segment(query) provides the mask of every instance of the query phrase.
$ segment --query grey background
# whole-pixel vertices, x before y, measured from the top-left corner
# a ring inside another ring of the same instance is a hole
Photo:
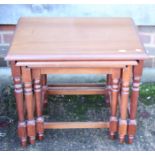
[[[4,5],[0,5],[0,24],[16,24],[18,20],[21,16],[43,16],[64,17],[85,17],[83,16],[91,17],[89,16],[96,17],[132,17],[137,25],[155,25],[155,4],[143,4],[131,5],[113,4],[109,5],[101,4],[103,5],[98,4],[96,5],[90,4],[92,5],[85,4],[81,5],[61,4],[25,4],[11,5],[8,4]]]

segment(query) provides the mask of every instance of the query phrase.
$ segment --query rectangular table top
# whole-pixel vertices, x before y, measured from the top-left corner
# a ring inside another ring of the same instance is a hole
[[[138,60],[147,58],[147,56],[139,38],[135,25],[131,18],[63,18],[41,17],[23,17],[19,20],[15,34],[13,40],[8,53],[5,59],[10,61],[19,60],[68,60]]]

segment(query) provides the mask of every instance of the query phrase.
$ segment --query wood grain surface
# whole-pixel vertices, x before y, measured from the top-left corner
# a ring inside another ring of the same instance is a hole
[[[40,17],[22,17],[19,21],[17,27],[13,40],[12,44],[6,57],[6,60],[110,60],[120,60],[128,59],[127,60],[143,59],[147,57],[142,44],[141,43],[137,32],[134,23],[131,18],[62,18]]]

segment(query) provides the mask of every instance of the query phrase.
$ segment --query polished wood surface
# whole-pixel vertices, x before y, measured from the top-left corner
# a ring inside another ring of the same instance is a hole
[[[116,70],[119,68],[114,69],[110,68],[41,68],[41,74],[100,74],[104,75],[102,74],[108,74],[106,73],[112,74],[114,70]]]
[[[42,116],[43,114],[42,105],[43,107],[42,102],[42,97],[41,78],[40,70],[38,69],[33,69],[32,71],[32,75],[34,82],[33,84],[34,88],[33,87],[34,91],[35,101],[36,117],[37,115],[36,122],[36,127],[37,135],[40,141],[41,140],[42,140],[44,136],[43,120],[44,120]]]
[[[120,112],[119,127],[119,132],[118,130],[119,135],[120,143],[124,143],[125,139],[125,137],[127,134],[127,108],[128,104],[129,92],[129,88],[130,80],[131,76],[132,68],[131,66],[128,66],[124,69],[122,69],[121,85],[121,95],[120,108]]]
[[[117,113],[118,105],[118,96],[119,92],[120,88],[119,90],[119,85],[121,74],[121,70],[118,70],[113,73],[115,74],[112,74],[111,81],[111,102],[110,106],[111,110],[110,109],[111,113],[110,122],[110,127],[109,131],[111,139],[114,139],[114,137],[118,129]]]
[[[137,67],[133,66],[133,77],[132,90],[130,107],[129,118],[128,133],[128,143],[130,144],[132,143],[136,133],[137,125],[136,118],[137,108],[138,100],[140,85],[141,78],[143,69],[144,61],[140,61],[138,65],[136,66]]]
[[[6,57],[11,63],[12,74],[15,87],[15,94],[19,120],[18,127],[18,132],[22,145],[25,146],[28,138],[31,144],[35,144],[36,133],[41,141],[43,139],[44,129],[79,128],[109,128],[110,136],[113,140],[117,131],[119,134],[120,142],[123,143],[127,134],[128,136],[128,142],[132,144],[136,131],[136,115],[140,81],[143,67],[144,60],[147,56],[139,38],[134,22],[129,18],[58,18],[42,17],[32,18],[24,17],[19,20],[12,44]],[[111,111],[109,122],[44,122],[43,113],[43,109],[47,104],[48,94],[56,95],[57,94],[73,95],[82,94],[91,95],[95,94],[106,95],[106,99],[110,106],[110,113]],[[107,74],[107,88],[102,84],[95,83],[71,84],[57,84],[47,85],[47,74]],[[133,74],[133,81],[130,108],[129,118],[127,114],[127,107],[129,95],[129,86],[131,78],[131,74]],[[27,106],[25,110],[24,104]],[[118,111],[118,105],[120,110]],[[118,122],[118,116],[120,117]]]
[[[44,124],[44,128],[47,129],[67,129],[82,128],[109,128],[109,122],[45,122]]]
[[[24,94],[26,107],[27,113],[27,133],[29,140],[30,144],[34,144],[35,143],[36,133],[35,129],[36,127],[34,115],[35,106],[34,101],[33,95],[32,80],[31,70],[30,68],[22,67],[22,80],[24,84]]]
[[[49,87],[47,91],[48,94],[55,95],[93,95],[97,94],[100,95],[98,94],[102,95],[107,93],[107,92],[104,87]]]
[[[106,87],[106,85],[105,84],[100,82],[101,83],[57,83],[49,84],[48,87],[69,87],[67,86],[72,87]]]
[[[27,138],[26,123],[25,110],[24,99],[23,90],[21,74],[21,68],[15,66],[15,62],[11,62],[10,64],[11,66],[12,74],[14,85],[14,91],[16,102],[16,107],[18,115],[18,133],[22,147],[23,146],[24,148],[27,144]]]
[[[66,18],[30,17],[23,17],[19,20],[12,44],[7,55],[6,60],[110,60],[108,59],[115,60],[126,59],[130,60],[137,59],[143,59],[147,57],[145,53],[144,49],[140,41],[133,21],[129,18]]]
[[[42,67],[60,68],[66,68],[64,67],[73,68],[79,68],[77,67],[84,68],[89,68],[87,67],[91,68],[104,67],[111,67],[116,68],[125,67],[127,65],[136,65],[138,64],[137,61],[91,61],[91,64],[90,61],[61,61],[47,62],[43,61],[45,62],[18,62],[17,61],[16,66],[27,66],[32,68],[33,67],[40,68],[40,67],[44,68]]]
[[[42,93],[42,103],[44,108],[47,107],[47,102],[48,98],[47,93],[47,75],[46,74],[42,74],[41,77]]]

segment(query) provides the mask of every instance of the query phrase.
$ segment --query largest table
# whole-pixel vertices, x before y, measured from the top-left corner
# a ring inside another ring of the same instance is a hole
[[[23,17],[19,20],[11,46],[5,60],[10,62],[12,70],[12,74],[14,82],[16,101],[19,121],[18,126],[18,132],[23,146],[26,145],[28,135],[31,144],[35,143],[36,132],[41,140],[43,137],[44,129],[49,128],[110,128],[110,135],[113,139],[114,134],[118,131],[119,133],[120,142],[123,142],[126,134],[129,138],[129,143],[132,143],[136,130],[136,115],[140,81],[143,67],[144,60],[147,56],[138,36],[136,28],[132,19],[128,18],[49,18],[41,17],[33,18]],[[47,103],[47,94],[63,94],[67,95],[72,94],[103,94],[105,93],[107,97],[111,97],[110,102],[111,112],[110,121],[108,122],[44,122],[42,111],[43,102]],[[51,85],[47,88],[46,79],[46,74],[62,74],[107,74],[107,87],[104,91],[102,84],[77,84]],[[132,93],[130,99],[129,121],[127,124],[127,113],[129,90],[129,85],[132,76]],[[119,128],[117,128],[118,121],[117,112],[117,108],[119,95],[120,93],[120,99]]]

